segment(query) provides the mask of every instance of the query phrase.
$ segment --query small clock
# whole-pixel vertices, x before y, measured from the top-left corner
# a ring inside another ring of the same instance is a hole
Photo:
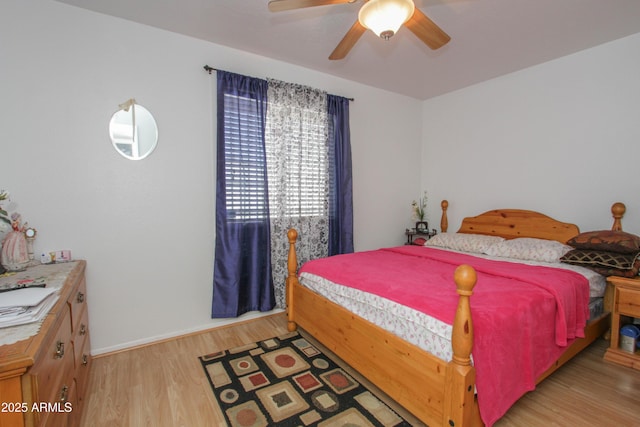
[[[26,238],[27,244],[27,251],[29,260],[33,260],[34,258],[34,252],[33,245],[37,232],[38,231],[34,228],[30,227],[26,229],[25,229],[24,233]]]
[[[32,228],[27,228],[24,233],[26,238],[30,238],[32,239],[36,237],[37,231],[36,229]]]

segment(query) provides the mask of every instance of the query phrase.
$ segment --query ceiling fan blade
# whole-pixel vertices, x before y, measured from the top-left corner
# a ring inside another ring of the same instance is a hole
[[[366,28],[360,24],[360,23],[357,19],[349,30],[334,50],[329,57],[330,60],[339,60],[344,58],[349,52],[362,35],[366,30]]]
[[[420,10],[416,8],[414,13],[412,16],[404,25],[429,47],[434,50],[438,49],[450,41],[450,36],[447,34]]]
[[[335,4],[350,3],[355,0],[269,0],[268,7],[271,12],[278,12],[288,10],[311,7]]]

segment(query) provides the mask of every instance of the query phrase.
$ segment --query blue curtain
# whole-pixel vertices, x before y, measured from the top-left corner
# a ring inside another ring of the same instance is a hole
[[[274,308],[275,300],[272,278],[268,195],[266,161],[264,145],[264,134],[267,103],[267,81],[217,70],[217,171],[216,194],[216,231],[212,318],[223,318],[236,317],[248,311],[267,311]]]
[[[329,243],[328,256],[354,252],[353,235],[352,172],[349,118],[349,99],[333,95],[327,95],[329,122],[329,139],[330,159],[332,159],[329,207]]]

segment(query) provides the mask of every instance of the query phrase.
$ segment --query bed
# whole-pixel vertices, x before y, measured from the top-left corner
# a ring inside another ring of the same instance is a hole
[[[504,408],[492,409],[482,405],[483,397],[501,392],[486,386],[488,360],[500,360],[497,368],[512,366],[520,349],[483,354],[479,349],[492,347],[491,343],[481,344],[487,336],[486,332],[508,325],[510,321],[496,321],[492,327],[490,319],[477,311],[487,306],[488,297],[479,289],[472,298],[477,279],[488,284],[486,268],[493,268],[498,264],[518,264],[512,262],[502,263],[494,259],[446,250],[407,246],[383,249],[395,257],[388,272],[374,274],[388,282],[399,283],[395,290],[413,288],[401,283],[407,271],[419,271],[425,282],[435,283],[436,279],[426,273],[445,278],[436,286],[449,292],[452,302],[439,302],[445,312],[437,314],[447,319],[435,321],[450,326],[449,354],[438,354],[414,341],[398,335],[387,325],[377,326],[376,315],[369,319],[344,307],[340,301],[322,295],[301,282],[305,277],[307,266],[317,260],[304,264],[299,271],[295,249],[297,232],[293,229],[288,232],[290,246],[288,262],[287,293],[288,328],[292,331],[299,327],[321,342],[401,405],[429,426],[470,426],[491,425],[504,412]],[[579,274],[568,271],[564,276],[576,281],[579,291],[570,291],[577,295],[577,315],[559,316],[556,309],[554,326],[535,324],[543,330],[556,327],[548,333],[557,348],[545,352],[545,366],[535,366],[532,384],[524,386],[525,393],[604,333],[609,327],[609,313],[605,311],[590,317],[585,305],[591,302],[591,278],[574,278]],[[519,238],[533,238],[562,244],[580,233],[576,225],[559,221],[537,212],[513,209],[499,209],[464,219],[456,235],[493,236],[510,241]],[[511,292],[536,301],[534,310],[518,308],[514,314],[503,312],[501,316],[519,316],[530,311],[539,311],[541,306],[564,307],[558,298],[549,303],[545,290],[527,290]],[[449,274],[434,267],[418,266],[416,259],[423,256],[423,250],[442,264],[450,265],[462,260]],[[586,311],[585,318],[560,331],[557,318],[579,317]],[[624,213],[623,205],[616,204],[611,208],[615,219],[613,229],[621,229],[620,219]],[[350,258],[342,258],[343,264],[332,270],[349,270],[349,263],[377,263],[374,259],[360,261]],[[447,212],[448,202],[443,200],[441,226],[443,234],[448,230]],[[473,308],[476,312],[478,330],[486,333],[474,338],[474,324],[471,314]],[[518,331],[527,336],[525,325],[529,320],[518,317]],[[401,255],[411,257],[417,267],[409,268]],[[500,286],[500,281],[515,278],[491,279],[492,285]],[[529,265],[523,268],[540,268],[536,272],[552,267]],[[547,277],[527,270],[527,277]],[[409,301],[422,299],[408,295]],[[356,253],[339,257],[361,256]],[[325,276],[332,278],[328,270]]]

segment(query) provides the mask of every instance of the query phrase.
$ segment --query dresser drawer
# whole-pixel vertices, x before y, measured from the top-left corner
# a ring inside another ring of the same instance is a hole
[[[72,329],[75,334],[80,325],[81,318],[86,309],[87,304],[86,301],[86,281],[83,277],[76,291],[71,294],[68,301],[71,309],[71,313]]]
[[[74,403],[73,410],[68,415],[68,419],[66,427],[80,426],[82,415],[82,403],[78,396],[76,399],[76,403]],[[76,394],[79,393],[77,383],[75,389]]]
[[[638,290],[621,287],[616,289],[616,302],[617,312],[624,315],[636,317],[640,317],[640,291]]]
[[[40,413],[40,419],[34,425],[41,427],[68,427],[74,425],[69,422],[73,415],[77,406],[75,394],[76,387],[73,381],[69,385],[65,385],[64,396],[64,402],[59,400]]]
[[[78,407],[78,412],[81,412],[85,401],[87,397],[88,386],[90,369],[92,364],[92,359],[90,353],[90,339],[88,334],[82,342],[82,347],[77,352],[78,355],[76,359],[75,376]]]
[[[66,394],[62,387],[70,387],[73,376],[73,346],[71,342],[71,319],[69,310],[64,310],[64,314],[59,320],[55,334],[52,334],[51,338],[44,343],[43,350],[28,374],[33,394],[34,403],[58,402],[65,399]]]
[[[78,320],[78,324],[73,332],[72,336],[74,357],[75,362],[74,366],[77,368],[82,365],[82,355],[86,348],[85,342],[88,338],[89,334],[88,317],[88,311],[84,310],[81,317]]]
[[[76,377],[78,388],[78,394],[81,398],[84,397],[85,386],[88,376],[89,367],[91,363],[90,348],[90,341],[88,323],[88,311],[85,310],[83,315],[80,320],[80,326],[73,336],[74,362]]]

